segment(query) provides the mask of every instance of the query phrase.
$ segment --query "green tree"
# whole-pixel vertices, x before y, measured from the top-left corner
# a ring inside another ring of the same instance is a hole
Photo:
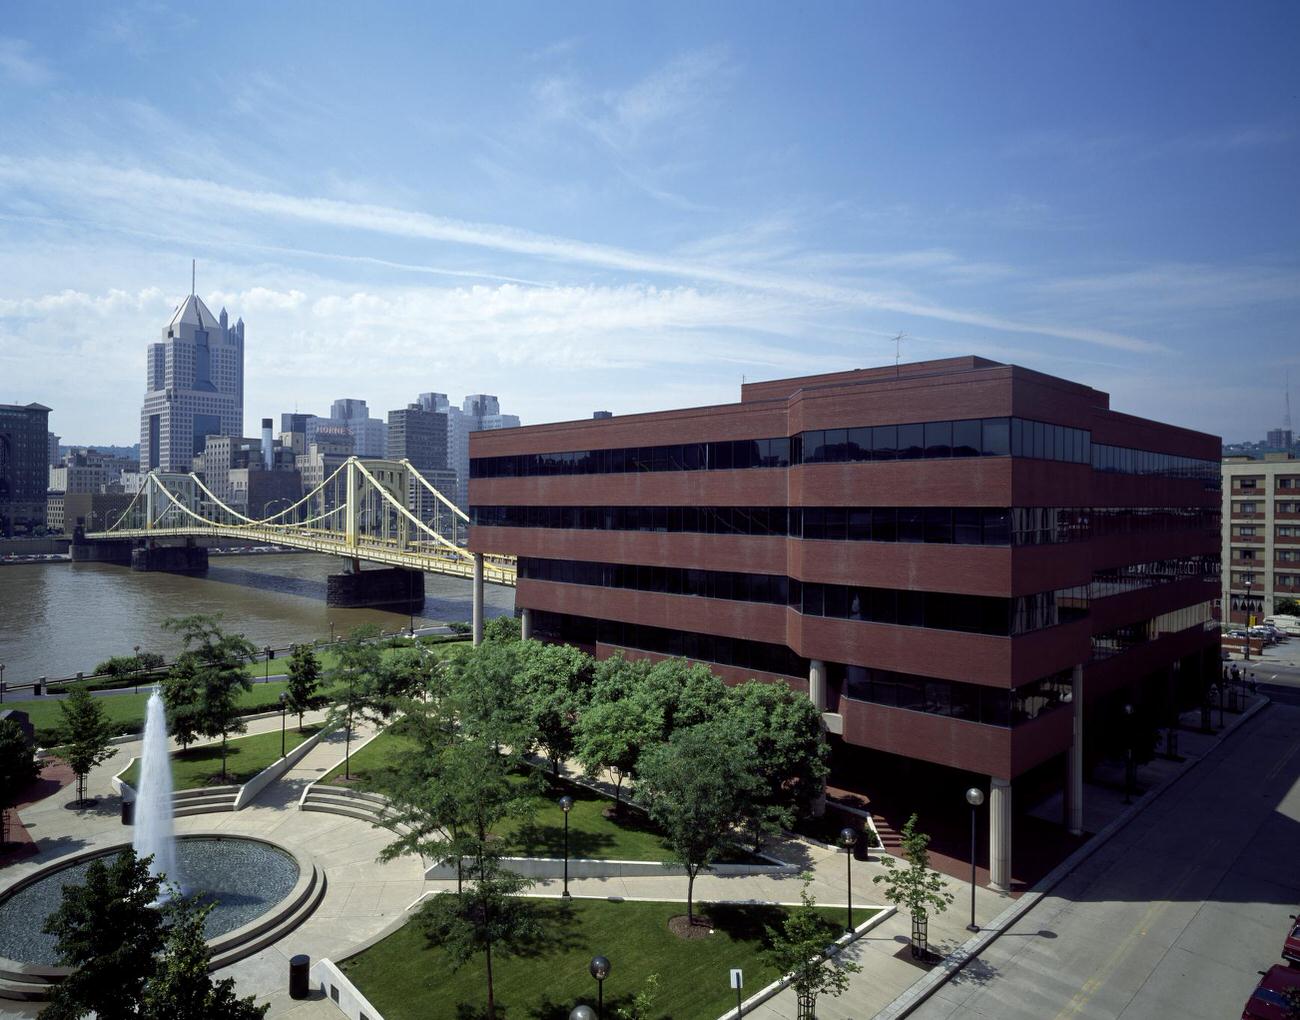
[[[617,1020],[650,1020],[654,1015],[654,1003],[658,996],[659,990],[659,975],[655,973],[648,976],[642,989],[635,994],[630,1004],[616,1009]]]
[[[9,841],[10,810],[17,806],[19,795],[40,775],[40,766],[36,759],[34,742],[29,740],[20,725],[14,719],[4,718],[0,720],[0,823],[0,847]]]
[[[401,701],[422,696],[428,691],[441,662],[427,646],[412,645],[396,648],[383,659],[375,684],[375,695],[381,711],[389,719],[395,714]]]
[[[142,666],[138,656],[115,656],[96,665],[94,669],[94,675],[108,676],[114,684],[125,684],[126,680],[141,670]]]
[[[339,664],[329,673],[334,699],[327,718],[327,725],[331,727],[343,726],[345,730],[345,780],[350,780],[350,747],[355,725],[368,718],[380,719],[383,713],[376,699],[376,680],[382,667],[382,651],[377,642],[379,627],[372,625],[363,625],[352,630],[346,639],[335,645]]]
[[[882,860],[887,873],[873,877],[873,883],[882,885],[889,900],[907,909],[913,921],[912,950],[914,956],[923,957],[928,954],[928,918],[931,913],[942,913],[954,901],[954,894],[946,888],[943,877],[929,867],[928,855],[929,835],[915,831],[919,817],[913,812],[901,832],[901,849],[906,865],[897,865],[891,855],[883,855]]]
[[[181,635],[185,650],[178,659],[172,675],[186,678],[183,684],[173,685],[174,693],[183,690],[192,700],[178,704],[178,722],[171,724],[177,729],[192,728],[195,732],[211,738],[221,736],[222,746],[221,780],[225,781],[229,734],[245,732],[247,726],[239,712],[238,695],[252,689],[252,683],[243,666],[257,651],[242,635],[227,634],[221,627],[219,617],[193,615],[164,620],[163,628]],[[170,723],[172,719],[172,706],[168,704]],[[163,697],[166,703],[168,695],[165,684]]]
[[[592,665],[591,657],[572,646],[529,641],[520,643],[517,664],[517,680],[523,696],[529,725],[538,745],[550,760],[553,776],[558,777],[561,765],[574,751],[576,744],[576,721],[588,698]]]
[[[660,741],[664,728],[662,703],[649,688],[647,677],[653,665],[647,660],[628,660],[617,654],[595,664],[590,700],[579,718],[575,736],[575,752],[585,771],[595,777],[607,769],[615,781],[615,811],[622,811],[621,790],[625,778],[635,775],[642,750]]]
[[[801,894],[801,905],[790,912],[779,929],[768,928],[769,949],[764,954],[766,959],[781,975],[789,975],[797,997],[799,1020],[814,1020],[816,999],[821,995],[837,997],[847,991],[850,975],[861,970],[860,965],[840,958],[828,964],[826,958],[826,943],[834,937],[827,932],[827,922],[817,913],[815,900],[809,891],[810,877],[805,877]]]
[[[797,818],[806,816],[823,790],[828,769],[828,751],[819,712],[808,697],[791,689],[787,684],[752,680],[727,689],[726,721],[734,735],[728,739],[734,747],[744,747],[759,781],[755,800],[747,812],[746,825],[753,849],[759,849],[765,836],[792,827]]]
[[[289,659],[285,691],[286,696],[285,703],[288,710],[298,716],[298,729],[302,730],[304,713],[322,707],[328,700],[318,692],[321,674],[321,669],[319,661],[308,645],[294,645]]]
[[[462,646],[448,657],[446,664],[448,685],[455,702],[460,727],[467,736],[486,740],[498,749],[509,748],[518,758],[528,752],[536,741],[530,722],[519,678],[519,666],[522,642],[483,642],[477,647]]]
[[[1282,598],[1275,600],[1274,607],[1274,615],[1300,616],[1300,600],[1293,598]]]
[[[99,1020],[136,1020],[147,982],[154,972],[156,954],[162,950],[165,936],[163,912],[149,907],[160,895],[160,879],[149,874],[147,861],[137,859],[133,851],[126,849],[110,861],[94,860],[90,865],[83,885],[65,885],[60,905],[46,920],[43,931],[56,937],[59,963],[74,970],[64,981],[53,986],[51,1003],[41,1015],[48,1020],[78,1020],[93,1011]]]
[[[757,782],[746,759],[725,743],[726,730],[716,724],[704,723],[675,733],[671,741],[646,751],[638,764],[637,798],[648,807],[648,813],[664,832],[674,859],[686,869],[688,880],[687,919],[693,925],[693,889],[695,878],[729,846],[736,826],[741,820],[745,805],[752,800]]]
[[[681,657],[654,662],[646,674],[644,694],[658,704],[660,711],[661,729],[658,740],[667,742],[675,732],[716,719],[727,703],[727,686],[703,664],[689,662]]]
[[[476,860],[471,869],[469,887],[458,893],[442,892],[431,898],[419,912],[417,919],[430,943],[444,949],[454,969],[458,969],[477,956],[482,955],[485,969],[487,1020],[495,1020],[494,956],[522,955],[533,951],[545,937],[536,904],[520,896],[533,882],[502,867],[498,858],[489,854]]]
[[[487,642],[501,642],[506,643],[521,640],[521,622],[513,616],[499,616],[485,621],[483,640]]]
[[[82,687],[75,687],[60,703],[62,727],[66,742],[62,754],[77,779],[77,803],[85,803],[85,782],[88,771],[117,754],[111,743],[114,733],[106,714],[98,700]]]
[[[165,705],[170,735],[185,749],[201,736],[203,729],[203,689],[198,658],[193,656],[182,656],[171,668],[160,684],[160,691]]]
[[[229,977],[214,983],[207,973],[212,956],[204,932],[204,920],[213,905],[201,905],[197,899],[183,897],[170,902],[166,907],[167,929],[164,951],[145,986],[143,1000],[143,1015],[151,1020],[261,1020],[269,1005],[256,1006],[251,996],[242,998],[236,996],[234,979]]]

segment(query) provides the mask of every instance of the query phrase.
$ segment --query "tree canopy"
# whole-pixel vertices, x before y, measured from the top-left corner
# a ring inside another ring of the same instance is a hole
[[[65,740],[62,756],[77,777],[78,801],[84,801],[86,777],[91,769],[114,756],[118,751],[110,744],[115,733],[99,700],[82,687],[76,687],[59,703]]]

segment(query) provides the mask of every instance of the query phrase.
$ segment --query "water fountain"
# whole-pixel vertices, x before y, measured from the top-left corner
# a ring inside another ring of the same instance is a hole
[[[139,774],[140,786],[135,803],[133,847],[140,858],[151,857],[150,874],[165,876],[165,890],[161,898],[168,898],[167,891],[182,891],[182,879],[177,870],[175,837],[173,830],[172,779],[164,701],[156,687],[147,702],[144,735]]]

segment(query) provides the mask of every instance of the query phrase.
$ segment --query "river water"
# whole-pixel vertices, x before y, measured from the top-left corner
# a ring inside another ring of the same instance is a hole
[[[330,623],[338,636],[363,623],[373,623],[390,632],[408,626],[408,615],[370,609],[343,609],[325,606],[326,577],[342,570],[342,559],[309,554],[212,556],[206,576],[131,571],[128,567],[104,564],[53,562],[0,566],[0,663],[5,664],[4,679],[9,686],[43,676],[53,679],[91,671],[95,665],[113,655],[131,654],[134,646],[164,654],[170,661],[181,648],[175,636],[159,627],[164,618],[199,613],[221,616],[228,631],[241,632],[257,646],[284,647],[293,642],[330,637]],[[426,599],[423,612],[415,617],[417,626],[470,619],[473,604],[470,580],[430,574],[425,576]],[[490,584],[485,585],[485,615],[490,617],[514,612],[514,590]]]

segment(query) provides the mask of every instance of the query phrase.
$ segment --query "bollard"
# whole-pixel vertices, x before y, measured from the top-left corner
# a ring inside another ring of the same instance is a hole
[[[310,958],[307,954],[298,954],[291,957],[289,968],[289,994],[292,999],[307,999],[310,994],[310,980],[309,976]]]
[[[34,681],[33,686],[33,696],[38,697],[42,696],[43,690],[43,686],[46,682],[46,677],[41,677]]]
[[[134,807],[134,801],[123,797],[121,804],[121,825],[133,825]]]

